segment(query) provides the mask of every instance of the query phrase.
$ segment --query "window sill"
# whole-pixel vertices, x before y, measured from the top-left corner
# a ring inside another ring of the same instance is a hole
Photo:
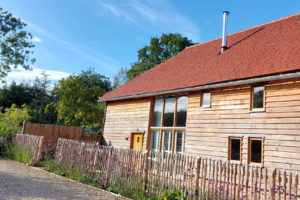
[[[242,162],[237,160],[229,160],[230,163],[235,164],[242,164]]]
[[[249,134],[244,137],[246,138],[251,138],[264,139],[265,137],[265,135],[263,134]]]
[[[260,110],[254,111],[256,110],[252,111],[254,110],[248,112],[250,113],[248,114],[253,115],[264,115],[267,113],[263,110],[261,110],[259,111]]]
[[[200,107],[200,110],[204,110],[204,111],[208,110],[212,110],[212,108],[210,107]]]
[[[259,167],[263,167],[263,163],[257,163],[251,162],[250,161],[249,166]]]

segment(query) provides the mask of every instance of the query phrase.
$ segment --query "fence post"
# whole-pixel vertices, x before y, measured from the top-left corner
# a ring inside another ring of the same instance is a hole
[[[109,152],[107,165],[107,169],[106,182],[106,187],[108,187],[109,180],[110,178],[110,174],[112,170],[111,162],[112,160],[112,155],[113,147],[110,147]]]
[[[272,169],[271,171],[270,184],[270,191],[271,199],[275,199],[275,188],[276,174],[276,169]]]
[[[196,162],[197,162],[196,164],[197,168],[196,166],[196,171],[195,186],[195,197],[197,198],[199,195],[199,185],[200,169],[201,161],[201,157],[199,157]]]
[[[93,166],[93,170],[95,173],[97,161],[98,159],[99,147],[97,147],[96,150],[94,157]]]
[[[147,189],[148,183],[148,177],[149,167],[150,161],[148,161],[149,157],[149,150],[146,150],[145,157],[145,161],[144,176],[144,191],[148,190]]]
[[[37,164],[36,162],[37,166],[40,162],[40,160],[42,152],[43,145],[44,141],[44,137],[43,136],[39,136],[39,140],[38,149],[37,156],[36,160],[37,158]]]
[[[23,122],[22,133],[23,134],[25,134],[26,123],[25,119]]]
[[[298,174],[296,174],[295,181],[295,199],[297,200],[298,198]]]

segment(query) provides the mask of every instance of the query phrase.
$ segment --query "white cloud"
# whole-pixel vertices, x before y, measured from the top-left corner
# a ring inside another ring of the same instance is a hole
[[[111,14],[115,16],[126,20],[130,22],[134,22],[140,25],[150,26],[152,29],[167,33],[169,32],[176,33],[180,33],[196,42],[200,42],[200,31],[198,26],[191,20],[182,14],[177,11],[168,0],[150,0],[152,1],[142,0],[138,1],[134,0],[122,0],[124,1],[116,0],[103,0],[99,2],[100,8],[102,8],[102,14],[104,9],[110,11],[110,15]]]
[[[119,8],[111,4],[106,3],[102,2],[99,2],[99,5],[111,12],[114,16],[120,17],[125,19],[126,20],[130,22],[136,22],[136,20],[131,17],[129,13],[125,10]]]
[[[130,1],[129,4],[129,6],[133,8],[143,17],[149,21],[154,24],[158,23],[160,19],[163,19],[165,14],[168,14],[166,13],[164,14],[163,15],[160,13],[156,13],[154,9],[150,6],[145,4],[146,3]]]
[[[47,70],[35,67],[30,67],[33,69],[31,70],[25,70],[24,68],[20,67],[16,68],[18,69],[13,69],[12,71],[8,73],[7,77],[5,79],[9,85],[12,81],[14,81],[18,83],[25,82],[33,82],[38,76],[38,78],[42,78],[42,75],[41,75],[44,70],[46,74],[47,74],[52,86],[60,80],[60,79],[68,77],[71,74],[66,72],[54,70]]]
[[[42,39],[38,37],[34,36],[31,40],[36,43],[38,43],[42,42]]]

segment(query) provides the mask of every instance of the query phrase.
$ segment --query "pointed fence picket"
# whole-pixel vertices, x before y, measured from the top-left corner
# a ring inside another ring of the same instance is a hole
[[[231,163],[219,160],[214,160],[210,158],[195,157],[181,154],[168,154],[149,151],[138,151],[122,148],[117,148],[106,146],[101,146],[97,143],[88,143],[63,139],[59,139],[56,154],[56,162],[62,166],[71,162],[86,170],[95,179],[99,180],[105,185],[116,183],[121,178],[125,185],[134,182],[143,186],[144,191],[152,195],[161,195],[162,190],[181,190],[188,199],[251,199],[264,200],[269,199],[288,200],[297,199],[298,181],[298,176],[296,172],[284,171],[278,169],[264,168],[243,164]]]

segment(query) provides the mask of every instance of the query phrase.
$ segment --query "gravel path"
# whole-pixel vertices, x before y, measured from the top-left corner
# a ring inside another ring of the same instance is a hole
[[[106,200],[123,199],[127,199],[99,189],[58,176],[36,168],[26,166],[24,164],[9,160],[4,160],[0,158],[0,200],[9,199],[15,200],[42,199],[40,200],[49,199],[58,199],[60,200],[65,199],[69,199],[73,200],[77,199],[84,200],[90,200],[101,199]]]

